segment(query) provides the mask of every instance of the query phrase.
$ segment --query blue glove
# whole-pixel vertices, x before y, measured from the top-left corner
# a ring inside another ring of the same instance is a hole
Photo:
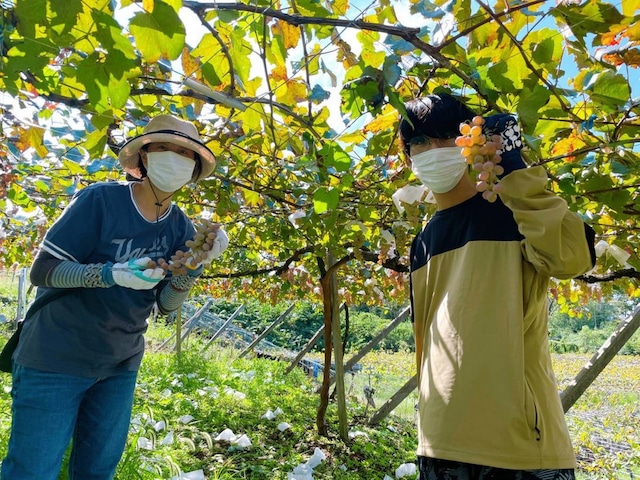
[[[152,260],[148,257],[131,260],[125,263],[106,264],[103,268],[102,274],[104,282],[108,285],[116,285],[137,290],[146,290],[154,288],[165,276],[165,272],[161,267],[151,268],[147,268],[148,263]]]
[[[501,178],[515,170],[526,168],[520,152],[524,144],[521,137],[520,128],[514,115],[499,113],[485,118],[485,123],[483,127],[483,133],[489,138],[493,135],[500,135],[502,140],[501,156],[502,160],[500,164],[505,171],[498,177]]]

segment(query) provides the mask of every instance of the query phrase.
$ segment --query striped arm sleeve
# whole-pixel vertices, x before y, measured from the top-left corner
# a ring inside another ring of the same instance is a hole
[[[180,306],[188,296],[190,290],[197,278],[188,274],[186,275],[173,275],[168,283],[159,293],[157,297],[157,301],[158,307],[161,313],[164,314],[171,312],[179,308]]]
[[[51,270],[45,282],[46,287],[55,288],[107,288],[114,285],[107,283],[103,277],[103,271],[105,264],[98,263],[94,264],[84,264],[68,261],[61,261]]]

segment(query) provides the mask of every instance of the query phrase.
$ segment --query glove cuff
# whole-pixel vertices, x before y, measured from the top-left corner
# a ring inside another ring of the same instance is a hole
[[[184,266],[187,272],[187,274],[191,277],[197,278],[198,277],[202,274],[204,267],[202,264],[200,264],[194,267],[191,267],[185,264]]]
[[[498,178],[502,178],[517,169],[523,169],[527,167],[523,160],[520,152],[524,145],[521,136],[520,128],[514,115],[501,113],[487,117],[483,130],[486,136],[496,135],[500,135],[502,141],[501,154],[501,165],[504,171]]]
[[[112,271],[113,263],[111,262],[106,262],[102,268],[102,272],[101,273],[102,279],[106,286],[109,287],[114,286],[116,283],[113,277]]]

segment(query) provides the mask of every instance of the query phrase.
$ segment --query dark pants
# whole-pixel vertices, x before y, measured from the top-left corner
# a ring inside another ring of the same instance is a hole
[[[573,469],[549,470],[511,470],[477,465],[454,461],[430,458],[421,456],[417,458],[420,475],[418,480],[575,480],[575,474]]]

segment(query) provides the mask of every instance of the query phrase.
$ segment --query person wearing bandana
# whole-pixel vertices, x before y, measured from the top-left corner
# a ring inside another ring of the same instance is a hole
[[[418,376],[418,464],[421,480],[540,479],[573,480],[576,461],[552,369],[548,343],[548,290],[550,278],[568,279],[586,272],[595,265],[594,232],[557,195],[546,189],[548,178],[542,166],[527,168],[520,154],[523,144],[515,116],[506,113],[485,117],[484,134],[501,136],[501,192],[495,202],[486,201],[478,191],[456,140],[462,122],[470,122],[477,114],[452,95],[436,93],[407,102],[406,115],[400,122],[400,143],[416,177],[433,193],[437,210],[411,244],[411,307],[415,335]]]
[[[198,263],[191,260],[185,274],[170,274],[159,268],[148,268],[151,260],[169,259],[178,250],[188,250],[185,243],[194,237],[195,230],[191,221],[172,201],[173,195],[187,184],[204,179],[213,172],[216,162],[214,154],[202,141],[194,124],[170,115],[161,115],[149,120],[142,133],[127,141],[119,151],[119,162],[127,173],[129,181],[96,183],[79,190],[45,236],[30,272],[31,283],[39,288],[24,322],[18,345],[13,355],[12,378],[12,423],[7,455],[2,462],[0,476],[2,480],[57,480],[70,441],[69,479],[104,480],[113,478],[127,440],[137,374],[144,352],[144,335],[149,315],[155,304],[164,315],[179,308],[205,266],[222,254],[229,242],[223,228],[217,228],[213,246],[205,259]]]

